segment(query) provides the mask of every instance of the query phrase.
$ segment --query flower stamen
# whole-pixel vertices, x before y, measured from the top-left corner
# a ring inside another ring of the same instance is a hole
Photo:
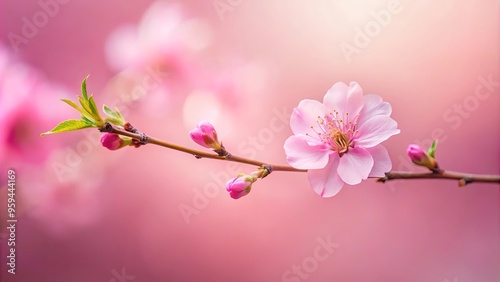
[[[349,149],[354,147],[354,139],[358,132],[357,128],[358,122],[359,114],[350,120],[348,111],[342,117],[338,111],[334,110],[324,117],[318,116],[317,118],[316,125],[312,125],[310,126],[312,130],[323,143],[329,145],[331,150],[338,152],[339,156],[342,157]],[[306,136],[310,136],[307,132]]]

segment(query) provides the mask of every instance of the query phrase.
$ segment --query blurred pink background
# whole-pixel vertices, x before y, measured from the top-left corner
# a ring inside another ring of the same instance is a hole
[[[9,167],[17,171],[16,275],[7,274],[6,189],[2,187],[0,281],[438,281],[500,281],[500,197],[498,184],[474,184],[460,189],[454,181],[402,181],[380,184],[370,179],[357,186],[346,186],[336,197],[324,199],[312,192],[304,173],[276,173],[254,184],[251,194],[237,201],[229,198],[223,183],[240,172],[251,173],[254,167],[207,160],[196,160],[191,156],[151,145],[112,152],[100,147],[97,129],[38,137],[62,120],[79,116],[58,98],[76,99],[82,79],[89,74],[88,87],[99,105],[118,106],[131,124],[153,136],[197,148],[187,134],[199,120],[208,119],[215,125],[223,142],[231,152],[274,163],[286,163],[283,144],[290,133],[287,114],[304,98],[321,100],[326,90],[338,81],[358,81],[365,92],[378,94],[393,105],[393,116],[402,132],[385,143],[392,158],[394,170],[421,170],[409,164],[405,152],[408,144],[417,142],[427,147],[433,137],[441,140],[436,154],[442,168],[473,173],[500,174],[499,127],[500,59],[499,1],[298,1],[230,0],[208,1],[81,1],[75,0],[1,1],[0,34],[0,186],[5,186]],[[324,249],[324,241],[336,246]]]

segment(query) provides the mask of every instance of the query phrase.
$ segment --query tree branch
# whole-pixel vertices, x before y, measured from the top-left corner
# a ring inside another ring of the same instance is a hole
[[[140,132],[128,124],[123,128],[114,125],[110,123],[105,123],[104,127],[98,128],[102,132],[108,132],[126,136],[138,141],[139,144],[153,144],[193,155],[196,159],[205,158],[242,163],[260,167],[267,166],[272,171],[308,172],[306,170],[298,169],[285,165],[270,164],[256,160],[249,159],[233,155],[227,152],[221,155],[193,149],[166,142],[146,135]],[[393,171],[385,173],[385,176],[377,179],[378,182],[384,182],[399,179],[440,179],[457,180],[460,187],[474,182],[491,183],[496,183],[500,184],[500,175],[489,175],[473,174],[441,170],[435,172],[422,173],[408,172]]]
[[[442,170],[436,173],[434,172],[423,173],[405,172],[394,171],[385,173],[385,177],[378,178],[377,182],[381,182],[385,183],[387,181],[399,179],[439,179],[458,180],[458,185],[461,187],[474,182],[491,183],[496,183],[500,184],[500,175],[486,175],[457,172]]]
[[[268,166],[273,171],[283,171],[304,172],[308,171],[294,168],[290,166],[271,164],[241,157],[227,153],[227,155],[220,155],[197,150],[166,142],[153,137],[148,136],[142,133],[137,133],[131,132],[110,123],[104,123],[106,124],[102,127],[98,129],[102,132],[106,132],[113,133],[129,137],[139,141],[142,144],[152,144],[164,147],[178,151],[190,154],[197,158],[197,159],[204,158],[214,159],[241,163],[258,166]]]

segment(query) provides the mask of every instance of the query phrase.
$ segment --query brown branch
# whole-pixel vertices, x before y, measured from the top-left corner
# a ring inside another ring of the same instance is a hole
[[[474,182],[479,183],[496,183],[500,184],[500,175],[490,175],[474,174],[441,170],[437,173],[433,172],[424,173],[404,172],[394,171],[385,173],[385,176],[377,179],[379,180],[376,181],[385,183],[387,181],[399,179],[439,179],[458,180],[458,185],[461,187]]]
[[[235,162],[247,164],[261,167],[266,166],[272,171],[308,172],[306,170],[298,169],[285,165],[270,164],[256,160],[249,159],[233,155],[225,151],[221,154],[216,154],[184,147],[157,139],[146,135],[135,129],[129,124],[123,128],[114,125],[107,122],[103,127],[99,129],[102,132],[114,133],[132,138],[140,144],[153,144],[193,155],[196,159],[204,158]],[[400,179],[439,179],[458,180],[459,186],[464,186],[473,182],[492,183],[496,183],[500,184],[500,175],[489,175],[473,174],[440,170],[438,171],[425,173],[405,172],[394,171],[385,173],[385,176],[377,179],[378,182],[383,182]]]
[[[245,158],[230,154],[222,155],[215,154],[188,148],[163,141],[153,137],[148,136],[142,133],[136,133],[128,131],[122,128],[109,123],[107,123],[99,129],[102,132],[106,132],[113,133],[129,137],[139,141],[142,144],[152,144],[164,147],[178,151],[190,154],[197,158],[207,158],[241,163],[258,166],[268,166],[273,171],[283,171],[304,172],[308,171],[294,168],[290,166],[270,164],[255,160]],[[138,132],[135,128],[133,131]]]

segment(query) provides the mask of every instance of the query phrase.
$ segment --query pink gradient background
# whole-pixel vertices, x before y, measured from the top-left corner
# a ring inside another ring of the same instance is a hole
[[[313,254],[319,238],[329,238],[340,246],[308,276],[308,281],[500,281],[500,197],[498,185],[474,184],[461,189],[453,181],[409,181],[380,184],[370,179],[354,187],[346,186],[336,197],[325,199],[318,197],[309,186],[305,173],[276,173],[255,184],[251,194],[239,200],[232,200],[221,185],[215,197],[186,223],[179,209],[181,204],[193,205],[194,189],[200,190],[213,181],[209,174],[225,173],[227,163],[208,160],[195,160],[191,156],[153,146],[111,152],[96,146],[57,188],[60,194],[46,200],[42,195],[57,183],[53,163],[66,157],[63,148],[73,148],[86,137],[81,131],[45,137],[42,141],[64,140],[52,150],[63,152],[28,170],[16,163],[19,193],[39,199],[38,203],[28,207],[17,223],[17,275],[6,273],[6,243],[1,242],[0,281],[113,281],[112,271],[123,269],[137,281],[282,281],[282,274]],[[371,13],[386,9],[388,1],[264,1],[242,1],[221,20],[210,1],[182,1],[186,16],[204,19],[212,31],[212,45],[196,57],[214,73],[224,72],[237,77],[240,73],[230,67],[241,63],[254,73],[242,92],[228,98],[218,97],[221,108],[215,124],[226,147],[233,151],[266,128],[274,117],[274,110],[293,109],[301,99],[321,99],[328,88],[338,81],[358,81],[366,93],[376,93],[391,103],[402,133],[385,142],[396,170],[414,169],[403,162],[407,144],[431,138],[433,131],[445,132],[436,156],[444,169],[477,173],[500,174],[499,85],[454,129],[455,122],[443,119],[445,113],[474,93],[481,76],[500,81],[499,64],[500,32],[499,1],[401,1],[402,10],[348,63],[339,46],[343,42],[353,44],[355,30],[373,19]],[[91,73],[88,86],[99,104],[110,103],[118,96],[110,90],[110,82],[117,73],[106,64],[105,43],[111,33],[123,24],[137,24],[152,1],[73,1],[64,6],[15,56],[40,71],[49,81],[63,85],[76,97],[82,78]],[[187,134],[197,113],[187,119],[182,107],[190,91],[182,88],[166,98],[147,94],[127,117],[135,126],[156,137],[196,147]],[[12,52],[7,36],[9,32],[20,33],[24,16],[30,17],[40,9],[36,1],[9,1],[1,0],[1,42]],[[277,163],[286,163],[282,145],[291,132],[288,125],[256,152],[257,159]],[[51,97],[45,101],[47,111],[64,111],[67,106]],[[5,197],[2,193],[1,221],[5,223]],[[32,137],[51,128],[51,124],[31,133]],[[2,171],[14,165],[1,160]],[[241,166],[243,172],[253,172],[252,166]],[[67,118],[77,118],[76,112],[67,112]]]

